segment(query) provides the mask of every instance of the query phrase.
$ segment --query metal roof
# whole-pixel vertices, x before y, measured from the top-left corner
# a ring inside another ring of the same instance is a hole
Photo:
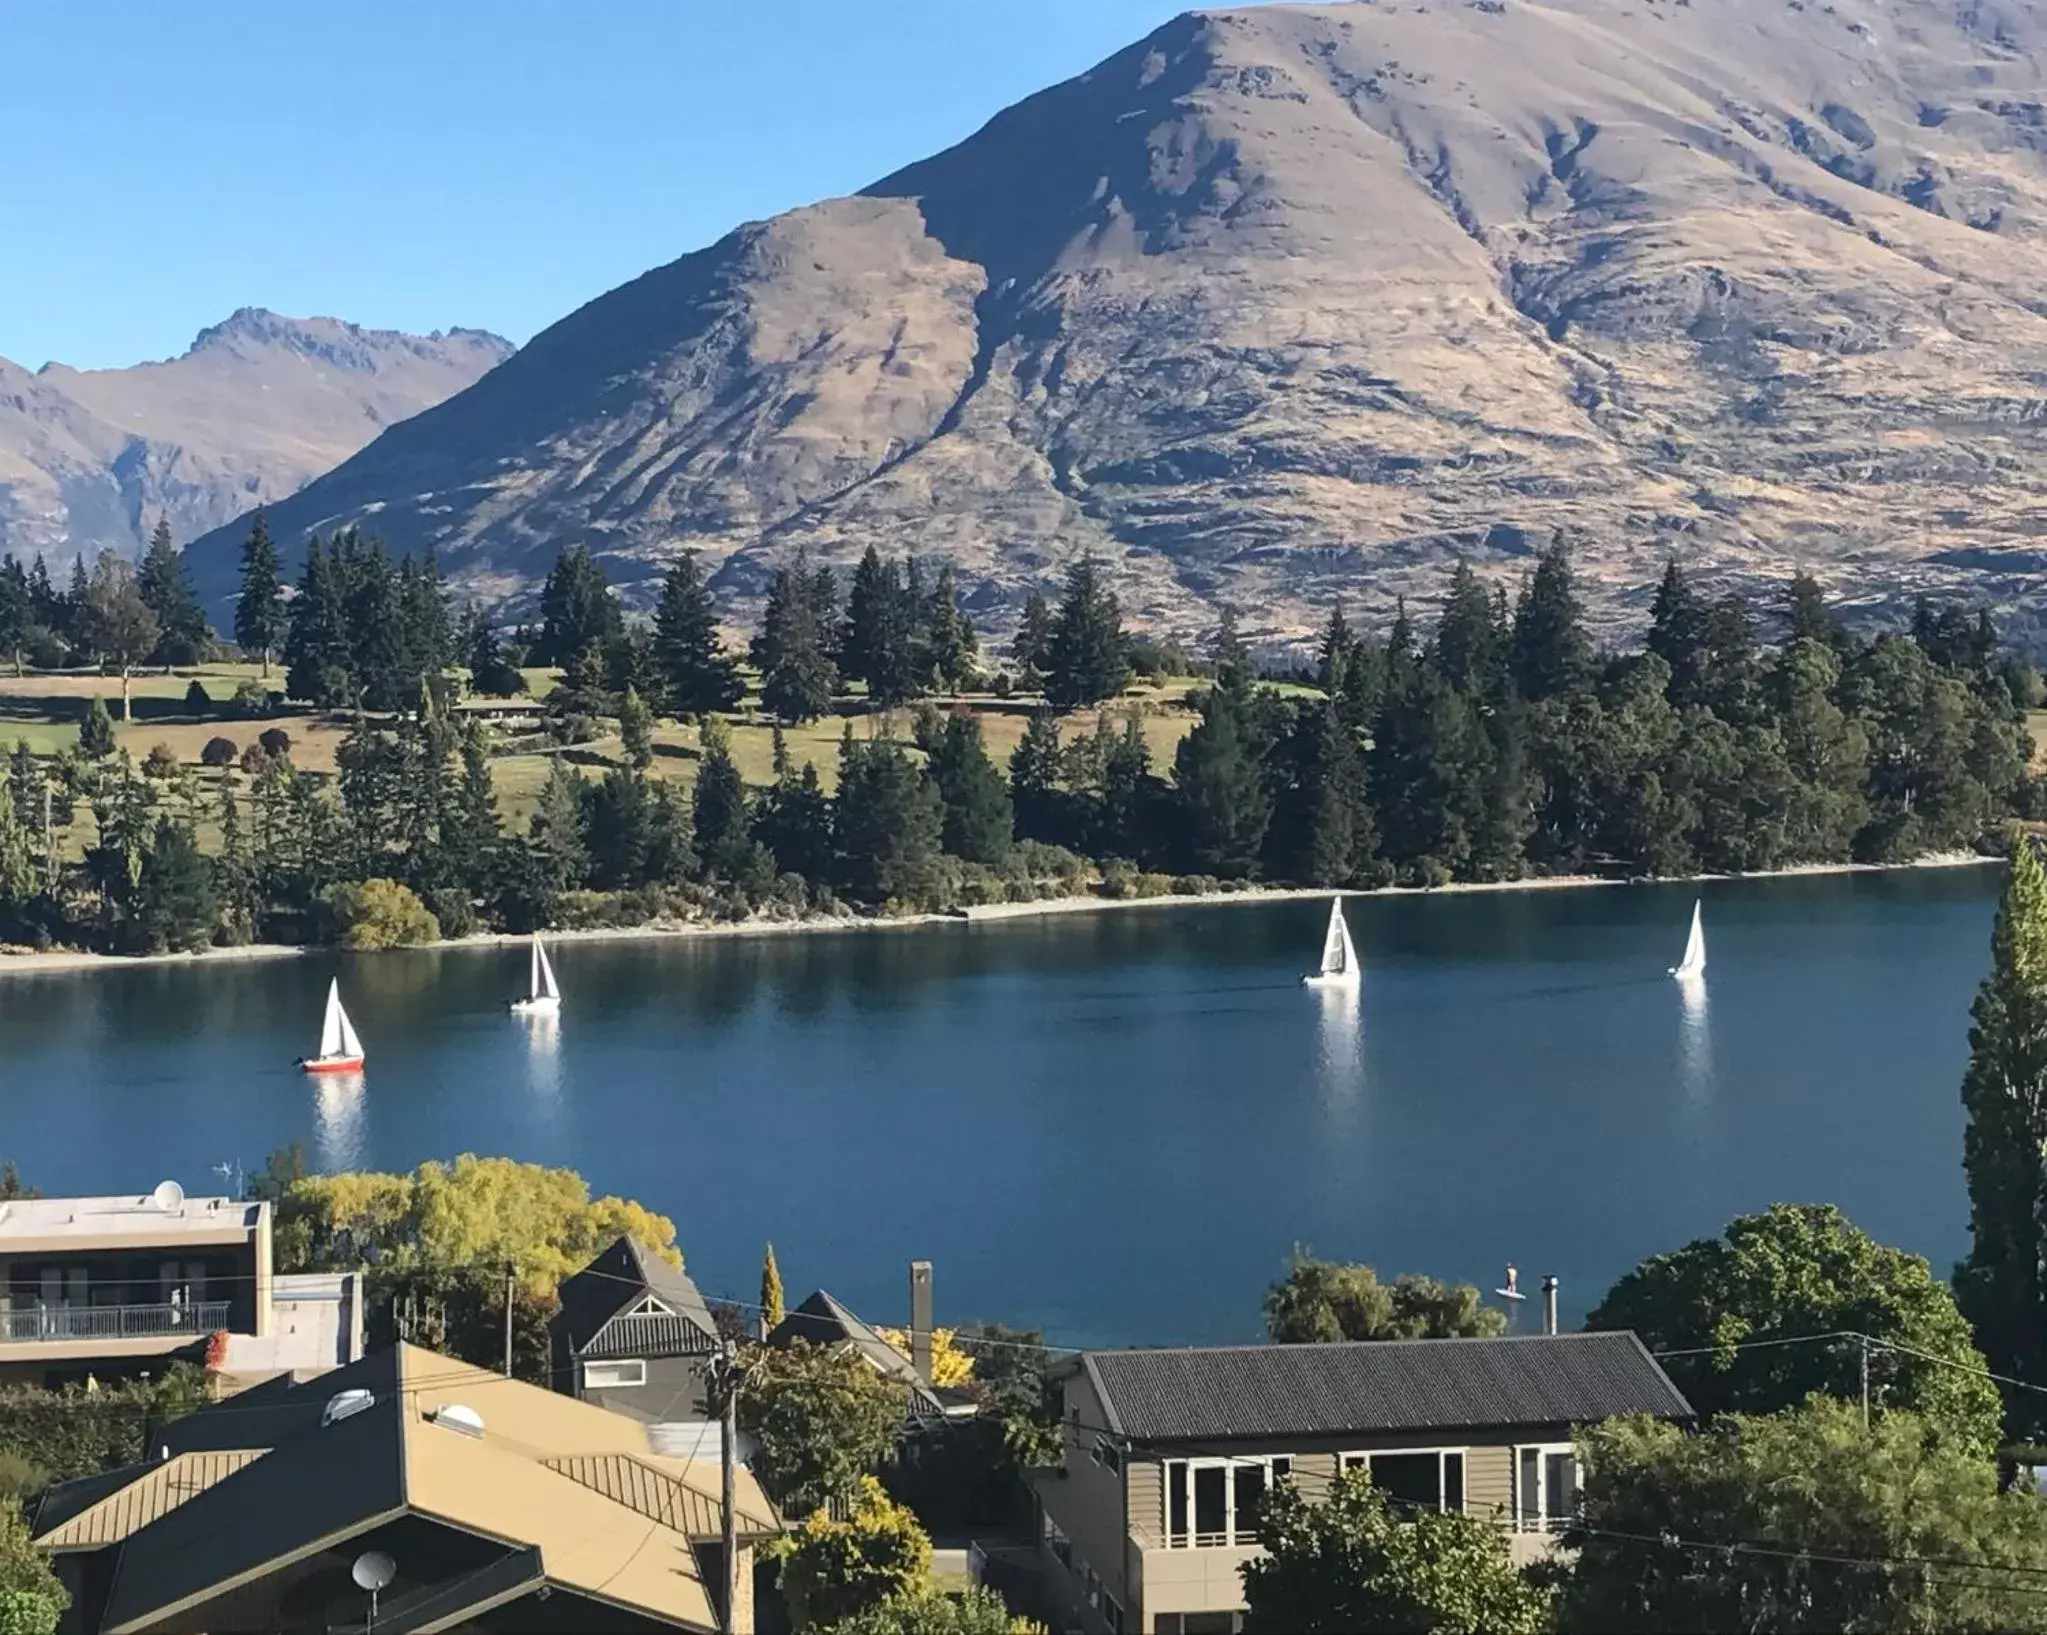
[[[1139,1442],[1248,1439],[1583,1424],[1631,1413],[1690,1419],[1692,1408],[1631,1332],[1477,1339],[1363,1342],[1084,1353],[1081,1363],[1103,1404],[1109,1429]]]
[[[683,1271],[628,1236],[621,1236],[578,1272],[563,1281],[559,1290],[560,1309],[550,1325],[573,1355],[590,1358],[688,1356],[708,1353],[719,1345],[718,1331],[699,1289]],[[649,1297],[662,1309],[648,1309]]]
[[[814,1345],[851,1344],[884,1376],[902,1382],[911,1391],[913,1411],[943,1414],[944,1407],[918,1374],[912,1359],[825,1290],[817,1290],[786,1315],[783,1321],[767,1337],[765,1344],[780,1350],[799,1340]]]

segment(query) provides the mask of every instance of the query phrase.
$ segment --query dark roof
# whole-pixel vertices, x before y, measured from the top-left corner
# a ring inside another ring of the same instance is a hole
[[[913,1397],[913,1411],[928,1413],[942,1412],[944,1405],[921,1380],[910,1358],[825,1290],[816,1291],[794,1309],[767,1335],[767,1345],[783,1349],[798,1340],[821,1345],[849,1344],[858,1349],[879,1372],[910,1387]]]
[[[718,1347],[719,1334],[700,1291],[686,1274],[627,1235],[619,1237],[586,1266],[560,1284],[560,1308],[550,1324],[573,1355],[584,1357],[652,1357],[703,1354]],[[639,1310],[650,1296],[666,1311]]]
[[[1085,1353],[1080,1362],[1102,1401],[1109,1429],[1140,1442],[1585,1424],[1628,1413],[1690,1419],[1691,1407],[1631,1332],[1479,1339],[1339,1343]]]

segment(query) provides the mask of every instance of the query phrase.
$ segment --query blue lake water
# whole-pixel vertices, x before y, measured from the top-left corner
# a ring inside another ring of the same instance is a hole
[[[216,1192],[215,1162],[259,1166],[268,1150],[296,1139],[319,1168],[401,1168],[467,1150],[555,1162],[674,1217],[690,1268],[709,1294],[752,1298],[763,1240],[773,1238],[792,1300],[821,1284],[877,1321],[902,1321],[907,1259],[935,1261],[939,1319],[1032,1323],[1069,1345],[1249,1339],[1290,1246],[1493,1286],[1511,1258],[1528,1288],[1555,1272],[1569,1318],[1635,1262],[1775,1200],[1833,1200],[1873,1233],[1948,1266],[1967,1247],[1958,1093],[1971,995],[1986,966],[1999,870],[1972,868],[1715,883],[1703,887],[1711,960],[1702,1001],[1668,979],[1698,887],[1679,885],[1354,899],[1349,912],[1367,976],[1355,1004],[1303,990],[1297,977],[1317,956],[1327,906],[1313,901],[1160,908],[887,931],[560,944],[554,952],[567,1010],[552,1030],[503,1014],[526,978],[523,948],[117,969],[0,980],[0,1150],[47,1192],[144,1192],[164,1177]],[[314,1045],[326,982],[337,973],[370,1057],[360,1085],[307,1080],[291,1064]]]

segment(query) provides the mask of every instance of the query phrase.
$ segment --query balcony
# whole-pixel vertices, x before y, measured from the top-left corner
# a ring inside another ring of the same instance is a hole
[[[229,1301],[102,1306],[40,1305],[0,1312],[0,1343],[120,1340],[205,1335],[228,1326]]]

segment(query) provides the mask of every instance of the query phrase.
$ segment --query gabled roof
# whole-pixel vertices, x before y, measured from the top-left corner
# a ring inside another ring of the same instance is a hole
[[[1102,1403],[1109,1430],[1141,1443],[1579,1425],[1631,1413],[1690,1419],[1691,1407],[1631,1332],[1477,1339],[1334,1343],[1083,1353],[1080,1363]]]
[[[654,1453],[644,1425],[590,1404],[407,1345],[300,1386],[240,1396],[199,1411],[164,1432],[165,1458],[115,1474],[124,1480],[58,1494],[37,1518],[38,1541],[65,1549],[115,1551],[98,1632],[150,1628],[200,1615],[221,1593],[344,1548],[364,1548],[387,1527],[428,1522],[504,1550],[508,1560],[434,1583],[397,1585],[465,1615],[543,1588],[687,1630],[710,1630],[717,1622],[696,1549],[719,1534],[720,1472],[718,1466]],[[737,1471],[738,1529],[748,1539],[775,1531],[780,1523],[749,1471]],[[323,1426],[328,1402],[348,1388],[374,1392],[373,1404]],[[469,1408],[483,1424],[479,1435],[435,1419],[453,1403]]]
[[[718,1346],[719,1334],[700,1291],[684,1272],[628,1236],[621,1236],[578,1272],[562,1282],[559,1291],[560,1308],[549,1326],[572,1355],[591,1358],[685,1356],[707,1353]]]
[[[765,1340],[770,1347],[784,1348],[798,1340],[817,1345],[852,1345],[884,1376],[903,1383],[910,1389],[912,1413],[920,1417],[949,1415],[964,1405],[955,1393],[947,1393],[950,1403],[924,1384],[910,1358],[825,1290],[817,1290],[790,1312]]]

